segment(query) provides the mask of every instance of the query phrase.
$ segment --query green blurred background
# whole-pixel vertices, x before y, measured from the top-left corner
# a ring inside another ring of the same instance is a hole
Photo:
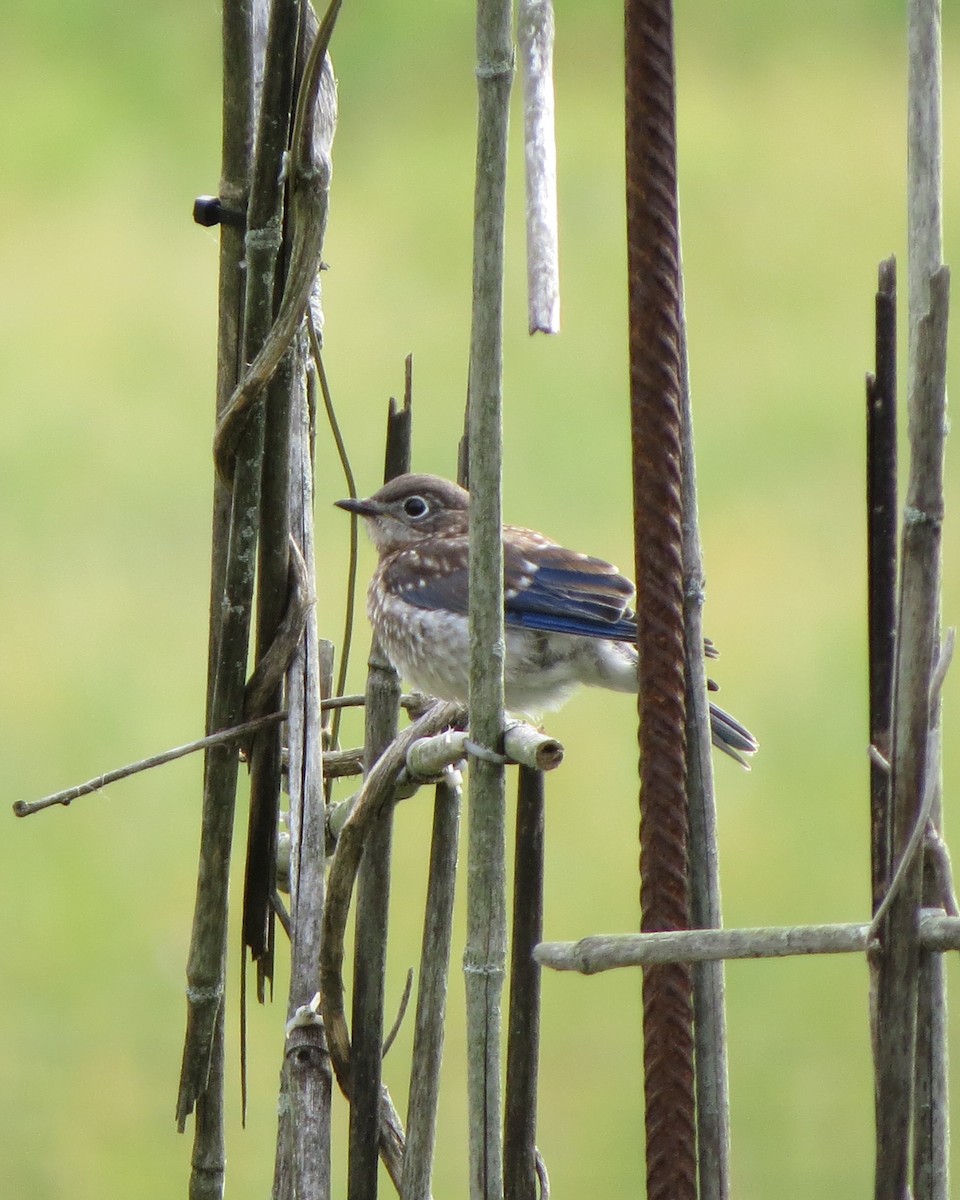
[[[764,746],[751,774],[717,763],[725,918],[729,925],[862,920],[868,911],[862,376],[871,366],[876,262],[895,251],[905,272],[905,40],[903,6],[890,0],[749,0],[721,5],[692,0],[678,6],[681,201],[710,634],[724,651],[716,670],[726,705],[753,728]],[[0,542],[7,565],[0,593],[0,779],[5,800],[34,797],[199,734],[204,694],[217,236],[190,223],[192,197],[216,190],[219,171],[219,14],[217,4],[120,5],[113,0],[44,0],[6,12],[0,55],[0,156],[4,164],[0,313]],[[0,1159],[4,1194],[25,1198],[184,1195],[191,1144],[173,1128],[198,830],[199,762],[187,761],[6,829],[0,840],[5,984],[0,992]],[[462,414],[469,315],[474,93],[470,5],[346,3],[334,43],[341,104],[325,282],[327,367],[362,491],[378,485],[386,397],[402,388],[404,354],[415,352],[415,468],[452,475]],[[515,106],[508,238],[505,503],[507,516],[629,567],[631,560],[623,238],[621,9],[587,0],[558,0],[556,47],[563,335],[530,341],[525,318],[519,111]],[[735,1196],[814,1199],[870,1194],[873,1164],[866,966],[856,958],[733,964],[727,972]],[[558,1195],[633,1196],[643,1187],[639,975],[623,972],[595,978],[545,977],[539,1141]],[[546,933],[552,939],[637,927],[635,721],[629,699],[590,692],[548,721],[568,755],[549,785]],[[228,1196],[265,1197],[270,1186],[284,1003],[251,1013],[249,1126],[239,1129],[237,1070],[229,1072]],[[417,952],[429,816],[427,794],[404,805],[399,818],[388,1003],[394,1006]],[[435,1192],[466,1193],[462,986],[453,978]],[[344,492],[326,431],[318,449],[319,590],[322,630],[339,639],[347,526],[329,504]],[[960,33],[948,14],[945,49],[946,261],[960,262],[959,97]],[[955,521],[946,533],[945,623],[956,623],[960,600]],[[402,1110],[412,1024],[409,1018],[385,1072]],[[945,768],[948,829],[960,758],[949,735]],[[946,685],[945,721],[953,729],[960,689],[955,673]],[[335,1161],[342,1180],[345,1112],[337,1103]],[[949,447],[950,517],[958,507],[956,450]],[[351,678],[361,681],[367,634],[361,622]],[[236,1063],[236,989],[228,1017],[230,1064]]]

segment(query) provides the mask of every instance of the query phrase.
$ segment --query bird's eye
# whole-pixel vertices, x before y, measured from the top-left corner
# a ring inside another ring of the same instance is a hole
[[[403,509],[407,516],[415,519],[424,516],[428,510],[428,505],[422,497],[418,496],[411,496],[403,502]]]

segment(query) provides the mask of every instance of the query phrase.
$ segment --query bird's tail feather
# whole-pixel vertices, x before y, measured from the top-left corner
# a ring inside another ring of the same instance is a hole
[[[749,769],[749,764],[742,755],[757,752],[759,744],[754,736],[732,716],[715,704],[711,703],[710,710],[712,741],[716,747],[740,763],[744,768]]]

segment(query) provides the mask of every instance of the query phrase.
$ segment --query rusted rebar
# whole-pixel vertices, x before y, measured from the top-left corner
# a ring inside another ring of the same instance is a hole
[[[676,175],[675,88],[671,0],[627,0],[625,8],[626,84],[626,137],[631,409],[639,654],[641,907],[643,931],[682,929],[689,924],[689,889],[686,839],[684,646],[681,546],[680,333],[680,271]],[[653,1199],[695,1200],[697,1188],[691,973],[687,965],[673,964],[645,969],[643,988],[647,1163],[647,1195]]]

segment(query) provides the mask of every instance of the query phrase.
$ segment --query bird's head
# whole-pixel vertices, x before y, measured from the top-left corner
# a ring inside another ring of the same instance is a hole
[[[468,527],[469,493],[456,484],[435,476],[419,474],[404,474],[393,479],[367,499],[346,499],[335,502],[338,507],[361,516],[365,519],[368,531],[379,553],[384,554],[424,540],[440,536],[456,536],[466,534]]]

